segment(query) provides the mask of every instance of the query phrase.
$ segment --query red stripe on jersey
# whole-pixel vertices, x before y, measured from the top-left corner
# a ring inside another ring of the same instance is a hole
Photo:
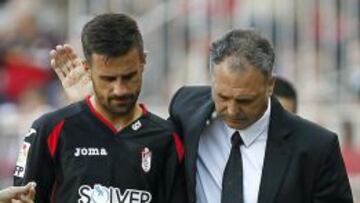
[[[184,147],[182,142],[178,134],[174,132],[173,134],[173,138],[174,140],[177,153],[177,155],[180,163],[181,161],[182,163],[184,156]]]
[[[61,132],[64,124],[64,120],[61,120],[54,128],[50,134],[50,135],[47,139],[48,148],[52,157],[54,157],[58,143]]]
[[[103,116],[98,112],[96,111],[94,107],[91,103],[90,98],[90,97],[89,95],[86,99],[86,102],[90,109],[93,114],[111,130],[112,130],[115,135],[118,131],[113,125],[110,121],[109,121]]]

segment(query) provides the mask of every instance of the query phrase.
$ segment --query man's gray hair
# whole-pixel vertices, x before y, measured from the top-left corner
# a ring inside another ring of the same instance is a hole
[[[262,36],[257,32],[253,30],[246,30],[236,29],[227,33],[219,39],[212,43],[210,51],[210,68],[212,74],[214,65],[218,64],[223,61],[228,57],[232,57],[232,68],[241,70],[248,66],[246,65],[251,65],[258,69],[267,76],[269,76],[272,74],[275,57],[274,51],[272,45],[266,38]]]

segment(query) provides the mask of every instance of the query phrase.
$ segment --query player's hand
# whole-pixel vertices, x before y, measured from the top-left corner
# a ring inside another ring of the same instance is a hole
[[[31,182],[24,186],[15,186],[9,187],[5,189],[0,191],[0,203],[32,203],[34,202],[35,192],[36,183],[32,182]]]
[[[93,90],[92,85],[89,74],[82,61],[76,54],[73,48],[67,44],[62,45],[57,45],[55,49],[50,52],[51,60],[51,65],[54,70],[59,78],[64,89],[66,94],[71,102],[76,101],[83,99],[87,96],[93,94]]]

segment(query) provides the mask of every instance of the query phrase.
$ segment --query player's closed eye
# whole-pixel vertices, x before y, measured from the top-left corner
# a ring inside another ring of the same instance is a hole
[[[107,82],[112,82],[116,80],[116,77],[108,76],[101,76],[100,79]]]

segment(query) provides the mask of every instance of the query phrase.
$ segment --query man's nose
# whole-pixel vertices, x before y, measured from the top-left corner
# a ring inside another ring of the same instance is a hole
[[[113,85],[113,94],[118,95],[123,95],[127,93],[128,93],[128,88],[126,84],[120,79],[116,80],[112,85]]]
[[[229,116],[237,116],[241,111],[241,107],[234,101],[230,101],[228,104],[227,108],[227,112]]]

